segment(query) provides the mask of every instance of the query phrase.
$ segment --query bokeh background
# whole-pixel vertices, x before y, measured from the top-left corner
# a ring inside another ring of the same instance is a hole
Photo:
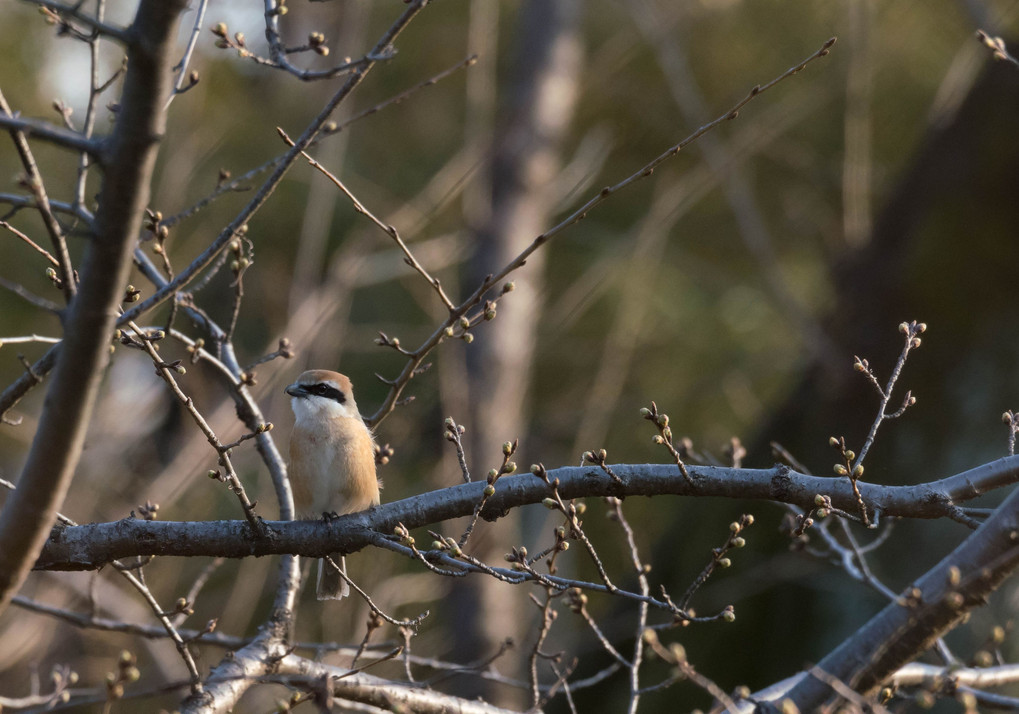
[[[1007,434],[999,415],[1019,402],[1019,341],[1014,322],[1019,213],[1019,67],[995,61],[973,35],[978,28],[1008,38],[1018,22],[1015,3],[970,1],[793,3],[755,1],[491,3],[435,2],[399,37],[396,56],[375,69],[335,117],[339,124],[478,53],[478,62],[328,136],[312,152],[376,214],[394,225],[456,300],[600,189],[623,178],[837,35],[833,52],[756,99],[725,124],[558,235],[513,276],[516,286],[470,345],[447,341],[407,392],[415,398],[378,425],[377,436],[396,450],[384,472],[386,502],[461,481],[460,471],[442,430],[446,415],[467,426],[468,459],[476,478],[501,462],[500,444],[519,437],[518,464],[575,465],[584,449],[605,447],[612,463],[667,461],[637,411],[654,400],[707,460],[725,463],[732,436],[743,440],[747,466],[770,466],[774,439],[819,474],[831,473],[831,434],[859,447],[877,411],[877,395],[852,369],[853,355],[868,358],[883,380],[902,346],[897,323],[918,318],[930,326],[900,383],[919,399],[901,420],[884,425],[868,462],[867,479],[899,485],[942,477],[1006,454]],[[299,354],[257,368],[259,399],[283,446],[293,420],[281,389],[307,366],[339,369],[352,377],[363,414],[379,406],[403,359],[373,342],[379,330],[415,347],[442,321],[444,308],[387,237],[354,212],[348,200],[307,165],[297,165],[248,227],[253,254],[235,339],[242,361],[254,361],[288,336]],[[735,604],[736,623],[691,626],[675,634],[697,668],[724,687],[762,687],[821,657],[881,607],[882,599],[834,566],[791,551],[779,530],[784,510],[769,504],[663,498],[625,503],[654,580],[681,594],[741,512],[756,514],[748,546],[693,602],[702,614]],[[165,520],[240,518],[236,502],[224,486],[204,477],[216,458],[139,353],[117,350],[65,513],[79,522],[118,520],[149,499]],[[342,80],[305,83],[216,47],[206,28],[191,64],[202,80],[172,102],[151,207],[171,217],[213,192],[223,169],[236,178],[283,152],[275,127],[297,136]],[[534,637],[538,613],[521,589],[480,581],[446,582],[388,553],[363,553],[350,558],[353,574],[383,606],[405,617],[430,609],[413,651],[463,663],[493,652],[507,635],[518,643],[495,667],[513,677]],[[71,662],[85,685],[99,685],[124,647],[138,654],[144,689],[185,675],[171,643],[82,630],[12,607],[0,620],[0,695],[19,696],[32,672]],[[51,103],[62,100],[80,120],[87,100],[88,56],[83,44],[56,34],[31,4],[6,2],[0,27],[0,87],[16,112],[60,121]],[[298,56],[315,68],[366,52],[402,8],[389,3],[295,1],[283,25],[290,46],[317,30],[328,38],[330,57]],[[191,627],[217,617],[220,632],[249,635],[266,616],[276,575],[272,559],[218,565],[200,595]],[[56,606],[151,623],[145,604],[106,572],[101,574],[34,573],[23,593]],[[967,534],[956,523],[901,523],[871,564],[887,585],[898,592]],[[57,320],[4,289],[0,301],[0,384],[10,384],[48,345],[11,343],[10,337],[60,335]],[[175,225],[166,245],[178,270],[207,245],[251,195],[238,189]],[[369,611],[358,603],[323,607],[305,597],[298,638],[358,643]],[[477,552],[497,561],[514,544],[540,550],[553,524],[539,507],[477,534]],[[225,442],[241,434],[232,406],[205,368],[196,366],[181,382]],[[562,649],[584,678],[610,661],[565,606],[545,651]],[[16,409],[22,425],[0,427],[0,477],[16,482],[45,392],[39,388]],[[0,276],[54,300],[42,260],[11,234],[0,234]],[[978,652],[992,625],[1009,621],[1017,593],[1008,583],[990,607],[949,640],[963,660]],[[164,559],[147,566],[146,580],[167,604],[186,593],[208,562]],[[264,53],[260,5],[213,1],[203,25],[223,22]],[[613,571],[624,574],[628,554],[602,503],[589,503],[587,525]],[[51,198],[68,199],[77,160],[36,140],[35,148]],[[591,607],[611,639],[630,649],[637,612],[627,603],[592,596]],[[273,489],[254,452],[237,449],[243,479],[266,517],[275,517]],[[582,711],[616,711],[625,702],[625,681],[618,675],[576,695]],[[644,711],[688,710],[710,701],[691,684],[647,695]],[[233,291],[224,273],[194,297],[215,318],[228,323]],[[460,676],[440,686],[520,705],[519,695]],[[1,193],[18,193],[19,164],[10,142],[0,142]],[[8,220],[36,239],[43,235],[37,218],[22,210]],[[591,579],[591,564],[572,550],[564,572]],[[110,22],[128,22],[133,2],[108,7]],[[112,74],[122,56],[108,46],[100,76]],[[198,646],[201,665],[213,666],[224,650]],[[246,705],[259,712],[272,701],[257,693]],[[103,108],[96,129],[108,130],[112,109]],[[646,684],[667,672],[650,664]],[[194,14],[181,25],[182,49]],[[99,102],[116,102],[116,85]]]

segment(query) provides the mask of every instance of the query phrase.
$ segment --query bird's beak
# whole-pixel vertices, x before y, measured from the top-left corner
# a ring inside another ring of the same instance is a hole
[[[293,397],[299,397],[305,395],[305,391],[303,387],[297,383],[289,385],[285,388],[285,393]]]

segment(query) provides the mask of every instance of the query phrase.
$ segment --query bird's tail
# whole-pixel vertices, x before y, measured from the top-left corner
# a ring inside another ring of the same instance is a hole
[[[316,591],[317,600],[336,600],[341,599],[349,595],[349,586],[346,580],[341,576],[340,571],[346,573],[344,557],[338,554],[334,554],[328,559],[320,559],[318,563],[318,573]]]

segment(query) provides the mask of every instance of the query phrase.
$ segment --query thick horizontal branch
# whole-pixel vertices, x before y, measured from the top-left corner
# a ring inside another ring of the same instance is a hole
[[[320,557],[337,552],[351,553],[369,546],[375,533],[390,534],[399,522],[413,529],[472,514],[486,484],[477,481],[427,493],[326,522],[320,521],[266,522],[268,536],[256,537],[246,521],[164,522],[134,519],[54,529],[35,567],[52,570],[94,569],[117,559],[140,555],[245,557],[284,554]],[[834,507],[854,513],[857,500],[848,479],[808,476],[780,466],[769,469],[738,469],[715,467],[687,467],[693,480],[687,483],[674,465],[612,465],[618,484],[596,467],[567,467],[548,471],[550,479],[559,480],[558,492],[562,498],[650,496],[669,495],[767,500],[811,508],[818,493],[829,497]],[[886,486],[857,483],[867,507],[882,517],[936,518],[953,517],[958,503],[1019,480],[1019,456],[1011,456],[935,482],[911,486]],[[551,488],[542,480],[530,474],[500,477],[481,515],[492,521],[516,507],[538,503],[551,495]]]
[[[451,712],[462,714],[513,714],[514,710],[505,709],[485,702],[481,699],[473,700],[464,699],[428,688],[420,684],[395,682],[361,672],[351,674],[349,670],[320,663],[289,653],[278,663],[278,674],[290,678],[292,683],[302,680],[307,684],[319,681],[328,682],[334,697],[396,711],[412,711],[421,714],[437,714]]]

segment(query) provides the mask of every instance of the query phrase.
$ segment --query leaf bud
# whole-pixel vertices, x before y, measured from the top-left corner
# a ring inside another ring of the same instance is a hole
[[[949,586],[954,587],[958,586],[961,581],[961,572],[958,566],[949,566],[947,579]]]
[[[686,649],[679,643],[674,642],[669,645],[669,653],[677,664],[687,661]]]

